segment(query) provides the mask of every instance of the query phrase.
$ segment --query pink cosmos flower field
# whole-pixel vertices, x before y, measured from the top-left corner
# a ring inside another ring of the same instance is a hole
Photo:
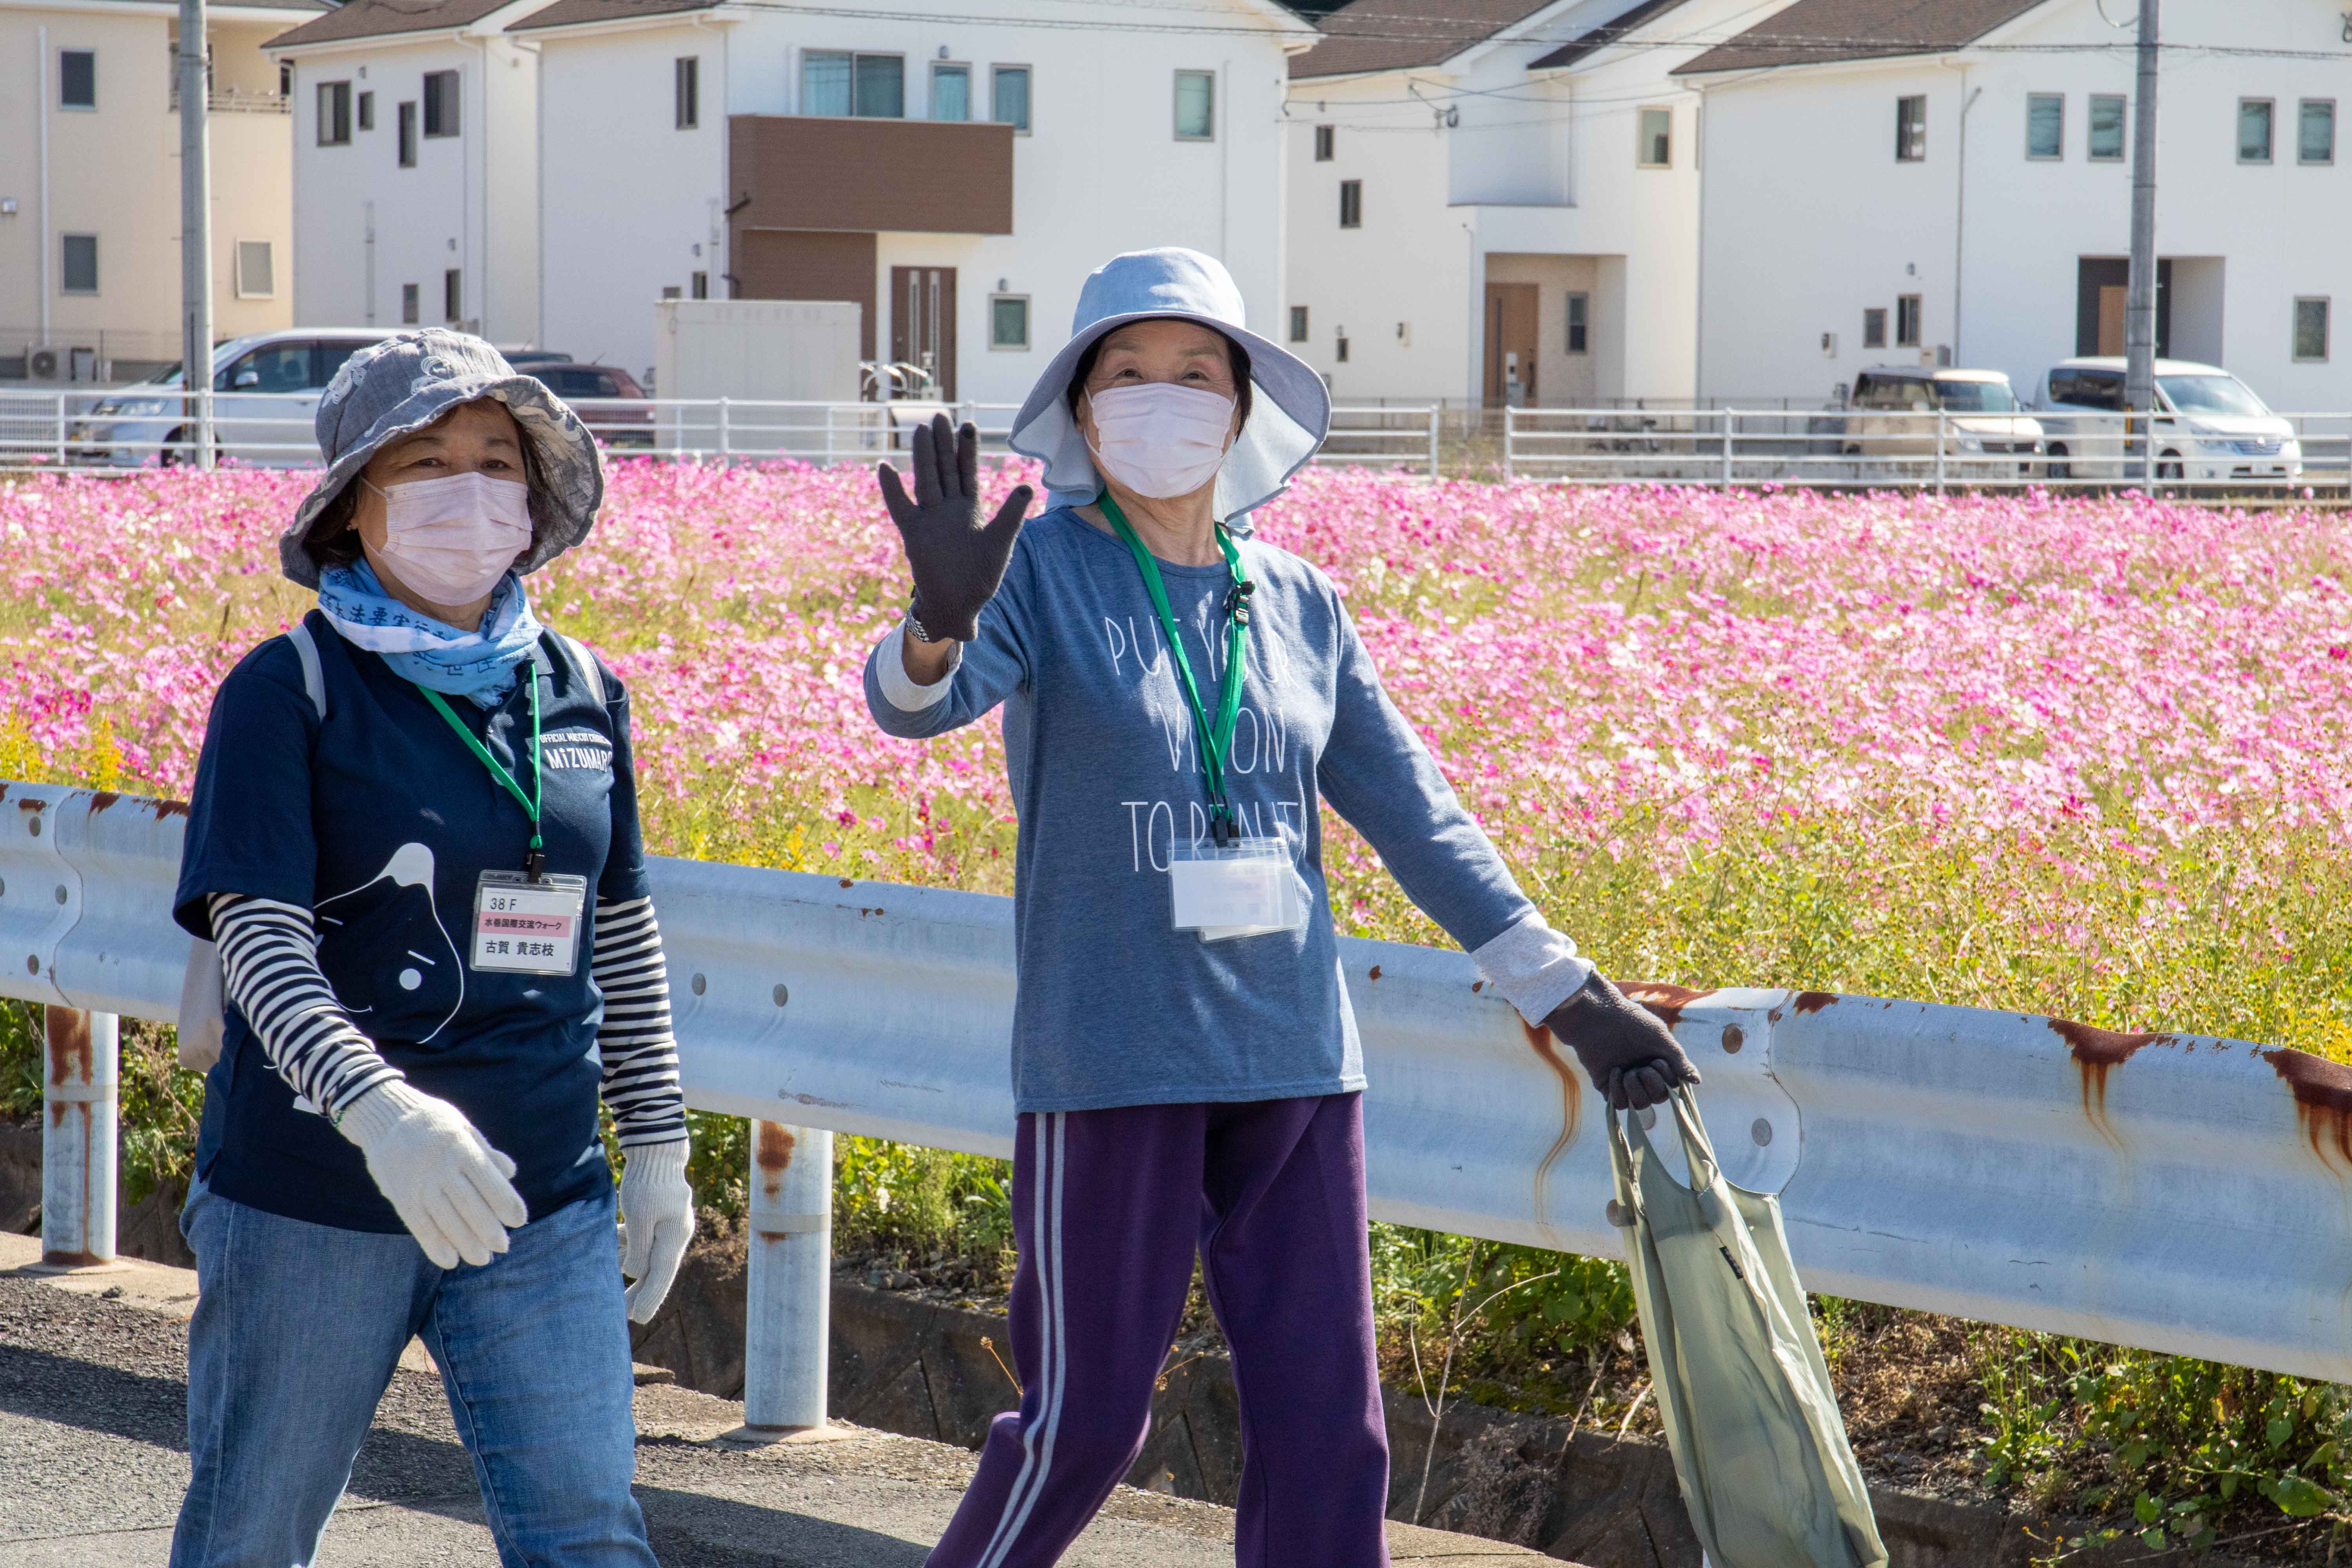
[[[1517,864],[1573,900],[1593,854],[1685,874],[1709,858],[1823,835],[1845,861],[1895,858],[1927,845],[1982,858],[2024,844],[2078,881],[2229,843],[2343,849],[2351,818],[2352,525],[2341,511],[2229,511],[2150,500],[1569,489],[1462,480],[1432,484],[1339,468],[1311,472],[1258,518],[1259,537],[1298,552],[1335,578],[1396,700]],[[868,470],[617,462],[594,537],[531,582],[541,616],[596,644],[629,686],[650,833],[663,850],[1002,889],[1009,884],[1010,814],[994,723],[927,744],[884,738],[864,714],[860,664],[906,601],[907,573]],[[113,480],[50,476],[0,487],[0,772],[98,777],[179,795],[189,787],[212,688],[239,657],[310,602],[278,574],[275,538],[310,476],[235,471]],[[1333,868],[1363,930],[1388,926],[1368,849],[1339,834]],[[2176,874],[2156,873],[2158,902],[2192,903]],[[1008,465],[991,479],[999,489],[1034,473]]]

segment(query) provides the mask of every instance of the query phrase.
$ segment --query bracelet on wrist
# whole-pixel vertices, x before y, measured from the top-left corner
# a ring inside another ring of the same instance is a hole
[[[919,616],[915,609],[910,606],[904,616],[904,625],[908,632],[916,641],[928,645],[934,645],[945,639],[929,632]]]

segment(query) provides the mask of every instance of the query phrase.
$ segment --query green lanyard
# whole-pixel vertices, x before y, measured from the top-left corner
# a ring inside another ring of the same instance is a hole
[[[1249,619],[1248,599],[1255,587],[1247,577],[1235,544],[1222,523],[1215,525],[1215,536],[1234,582],[1225,603],[1229,626],[1225,673],[1216,721],[1212,723],[1199,689],[1157,565],[1106,489],[1097,501],[1133,555],[1167,637],[1195,724],[1195,735],[1209,800],[1209,825],[1213,841],[1221,846],[1237,832],[1225,785],[1225,771],[1236,726],[1245,671],[1244,647]]]
[[[543,773],[541,763],[541,708],[537,666],[527,661],[524,668],[530,692],[532,793],[527,796],[510,773],[492,755],[482,742],[455,714],[440,694],[427,688],[418,689],[500,784],[521,805],[530,818],[531,829],[524,871],[533,882],[541,879],[546,863],[541,829]]]

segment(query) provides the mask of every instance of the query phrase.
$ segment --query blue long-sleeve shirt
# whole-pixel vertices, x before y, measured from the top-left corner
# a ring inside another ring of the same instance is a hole
[[[1362,1089],[1361,1050],[1339,960],[1322,866],[1319,805],[1327,800],[1366,837],[1415,902],[1480,961],[1507,997],[1537,1019],[1581,984],[1591,967],[1547,927],[1383,688],[1331,582],[1315,567],[1281,549],[1246,539],[1238,546],[1253,584],[1244,689],[1226,785],[1246,834],[1285,838],[1310,895],[1305,929],[1210,942],[1171,926],[1171,847],[1207,839],[1207,802],[1188,706],[1150,597],[1127,546],[1065,507],[1033,519],[1020,535],[1003,582],[950,674],[932,687],[915,687],[902,668],[896,629],[867,660],[867,707],[887,733],[918,739],[953,731],[1003,704],[1007,763],[1019,825],[1014,890],[1018,984],[1012,1058],[1017,1107],[1024,1112],[1318,1095]],[[1159,563],[1203,700],[1213,710],[1223,672],[1227,569]]]

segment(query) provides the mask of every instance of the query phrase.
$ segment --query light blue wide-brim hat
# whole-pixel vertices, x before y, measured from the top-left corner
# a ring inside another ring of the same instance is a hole
[[[1328,392],[1320,376],[1291,352],[1246,328],[1243,297],[1224,266],[1212,256],[1177,247],[1117,255],[1087,278],[1079,296],[1070,340],[1049,363],[1014,420],[1009,443],[1015,451],[1044,461],[1049,507],[1091,501],[1102,488],[1089,449],[1068,406],[1066,393],[1077,362],[1093,342],[1126,323],[1150,319],[1175,318],[1199,321],[1241,344],[1251,358],[1253,408],[1220,469],[1215,498],[1216,513],[1236,534],[1249,531],[1251,511],[1277,497],[1324,441],[1331,419]]]
[[[534,522],[532,549],[514,568],[528,574],[587,538],[604,495],[604,478],[597,447],[579,416],[537,379],[516,372],[492,345],[476,335],[428,327],[372,343],[346,360],[321,396],[313,426],[327,470],[305,499],[278,542],[284,575],[305,587],[318,587],[320,569],[303,542],[321,512],[383,446],[434,423],[458,404],[488,397],[504,404],[533,449],[537,471],[529,503]]]

